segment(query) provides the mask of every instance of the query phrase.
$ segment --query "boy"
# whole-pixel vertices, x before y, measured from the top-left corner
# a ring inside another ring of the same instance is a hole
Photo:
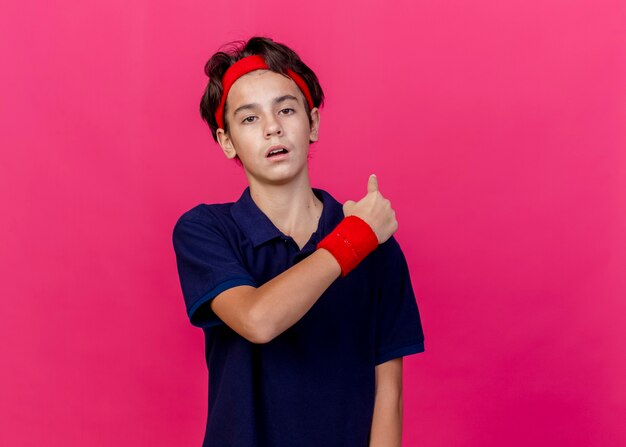
[[[201,102],[201,113],[226,157],[241,163],[249,184],[237,202],[196,206],[179,217],[172,235],[181,285],[191,323],[204,329],[209,380],[209,401],[204,446],[270,447],[315,446],[400,446],[402,426],[402,356],[423,351],[423,333],[404,255],[392,234],[398,229],[394,211],[379,191],[376,176],[369,177],[365,198],[340,204],[328,192],[311,187],[308,174],[308,144],[317,141],[323,93],[316,76],[291,49],[268,38],[255,37],[229,51],[214,54],[204,68],[210,79]]]

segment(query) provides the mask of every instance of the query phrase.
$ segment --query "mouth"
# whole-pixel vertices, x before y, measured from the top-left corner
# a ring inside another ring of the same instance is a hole
[[[266,153],[266,158],[270,158],[280,156],[289,153],[289,150],[284,146],[277,145],[269,148]]]

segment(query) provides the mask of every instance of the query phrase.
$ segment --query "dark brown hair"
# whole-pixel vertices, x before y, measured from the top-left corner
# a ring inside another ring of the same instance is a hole
[[[309,88],[314,107],[320,108],[324,102],[324,95],[316,75],[300,58],[294,51],[285,45],[275,42],[271,38],[256,36],[247,41],[234,41],[225,45],[209,59],[204,68],[205,74],[209,77],[209,81],[202,96],[200,104],[200,112],[203,120],[207,122],[211,130],[213,138],[217,142],[216,132],[218,127],[215,117],[215,112],[220,103],[223,91],[222,78],[229,67],[242,58],[252,55],[259,55],[263,57],[270,70],[277,73],[286,74],[289,68],[302,77]],[[226,104],[224,112],[224,130],[228,133],[229,125],[226,116]],[[311,126],[310,110],[307,101],[304,100],[306,111]]]

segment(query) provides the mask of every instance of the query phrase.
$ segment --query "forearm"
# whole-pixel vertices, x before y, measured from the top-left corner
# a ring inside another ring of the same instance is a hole
[[[306,258],[255,290],[249,311],[250,324],[263,329],[264,339],[272,339],[283,332],[294,324],[304,316],[324,292],[342,273],[339,264],[330,252],[324,249],[318,249]]]
[[[400,447],[402,440],[402,422],[403,412],[402,389],[402,358],[400,357],[376,366],[376,385],[375,402],[370,437],[370,447]]]
[[[393,399],[378,395],[377,394],[375,403],[374,412],[371,430],[370,447],[400,447],[402,436],[402,396]]]
[[[212,309],[226,324],[243,337],[254,343],[267,343],[297,322],[313,305],[330,285],[342,273],[339,264],[330,252],[324,249],[318,249],[306,258],[259,287],[241,286],[230,289],[217,296],[211,303]]]

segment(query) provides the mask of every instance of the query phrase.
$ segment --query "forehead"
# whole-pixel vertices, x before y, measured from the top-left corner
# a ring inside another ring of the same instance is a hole
[[[264,103],[269,103],[275,98],[283,95],[290,94],[298,98],[302,95],[296,83],[290,77],[268,70],[256,70],[242,76],[234,82],[228,94],[226,103],[229,110],[233,110],[242,104],[251,103],[263,104]]]

